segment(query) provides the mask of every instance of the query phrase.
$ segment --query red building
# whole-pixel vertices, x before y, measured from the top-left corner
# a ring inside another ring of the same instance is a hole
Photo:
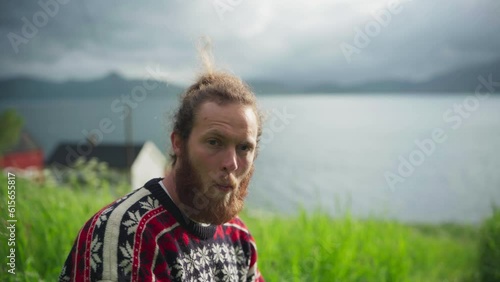
[[[41,171],[44,167],[44,161],[43,152],[36,143],[30,135],[30,134],[23,130],[21,133],[20,139],[16,145],[2,156],[0,156],[0,168],[11,168],[19,170],[36,170]]]

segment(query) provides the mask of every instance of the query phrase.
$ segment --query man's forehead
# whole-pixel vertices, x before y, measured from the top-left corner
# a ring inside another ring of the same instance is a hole
[[[203,127],[215,127],[219,126],[223,128],[225,127],[247,131],[252,135],[257,133],[257,127],[258,127],[256,115],[252,107],[233,103],[220,105],[214,102],[206,102],[201,105],[196,116],[195,122],[195,126],[197,125]]]

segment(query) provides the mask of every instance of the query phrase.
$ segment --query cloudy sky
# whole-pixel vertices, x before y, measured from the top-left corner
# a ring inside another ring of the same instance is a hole
[[[101,77],[113,71],[130,78],[144,78],[148,66],[161,69],[171,82],[187,83],[193,80],[199,67],[196,50],[196,41],[204,34],[212,39],[217,65],[249,79],[313,82],[334,82],[347,84],[370,80],[400,78],[417,81],[460,67],[494,61],[500,59],[500,0],[340,0],[335,1],[233,0],[105,1],[50,0],[30,1],[7,0],[0,3],[0,79],[21,75],[60,81],[71,79],[85,80]]]

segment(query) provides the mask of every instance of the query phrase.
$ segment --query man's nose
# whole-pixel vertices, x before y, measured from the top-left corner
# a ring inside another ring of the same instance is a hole
[[[236,150],[233,148],[229,148],[225,153],[222,165],[222,169],[227,172],[232,172],[237,170],[238,168]]]

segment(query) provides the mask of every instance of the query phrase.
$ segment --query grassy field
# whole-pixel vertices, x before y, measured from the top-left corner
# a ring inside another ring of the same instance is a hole
[[[293,217],[253,217],[245,213],[242,216],[252,232],[258,244],[259,266],[267,281],[358,281],[423,281],[427,282],[462,281],[478,281],[477,266],[477,251],[478,231],[474,227],[454,225],[408,225],[374,219],[358,220],[346,215],[341,218],[333,219],[321,212],[309,214],[303,212]],[[50,185],[41,186],[16,178],[16,276],[8,274],[7,257],[10,248],[7,244],[8,230],[2,226],[7,224],[7,178],[2,174],[0,181],[4,189],[0,194],[0,208],[1,212],[0,281],[55,281],[78,232],[86,220],[103,206],[122,195],[106,186],[100,189],[72,189]]]

